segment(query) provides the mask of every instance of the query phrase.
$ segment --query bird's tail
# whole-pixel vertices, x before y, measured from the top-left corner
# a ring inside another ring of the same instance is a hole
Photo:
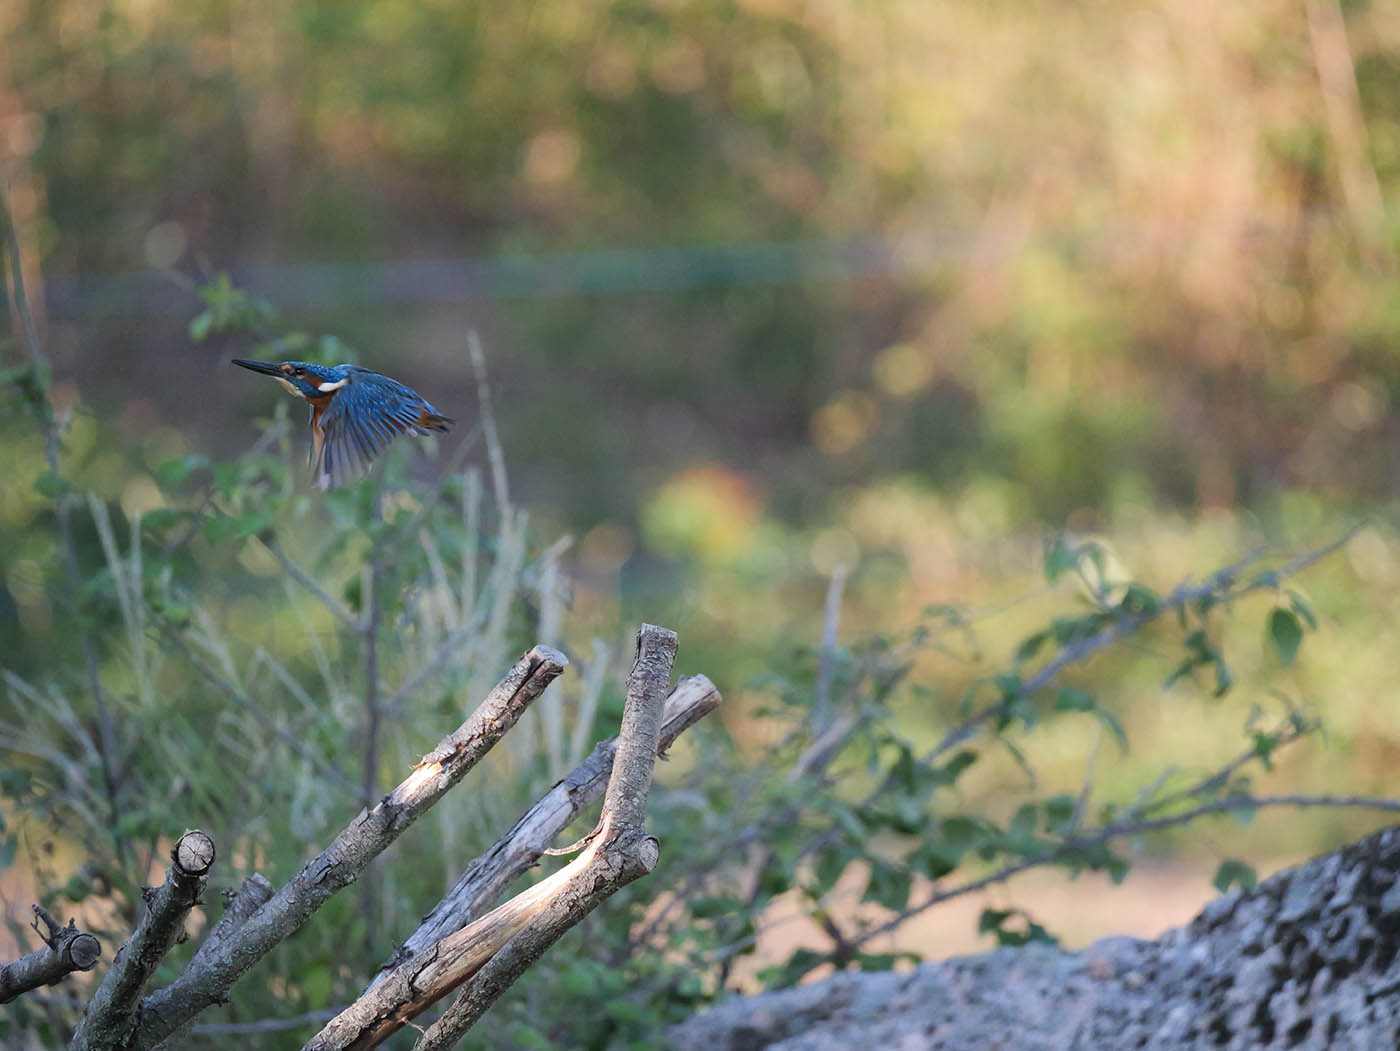
[[[422,429],[447,433],[457,421],[452,418],[441,415],[435,412],[426,411],[421,414],[417,424]]]

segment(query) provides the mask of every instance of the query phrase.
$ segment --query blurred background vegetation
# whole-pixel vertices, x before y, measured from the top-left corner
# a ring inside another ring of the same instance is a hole
[[[1160,689],[1177,651],[1145,646],[1098,670],[1098,689],[1133,741],[1121,784],[1139,783],[1171,759],[1216,763],[1235,751],[1249,705],[1276,692],[1317,705],[1329,743],[1279,762],[1278,784],[1366,792],[1394,789],[1400,565],[1395,513],[1400,385],[1400,9],[1360,0],[944,4],[918,0],[604,0],[522,5],[362,0],[335,2],[12,0],[0,7],[0,155],[65,429],[65,474],[129,516],[183,505],[157,467],[181,456],[231,462],[256,441],[281,394],[227,366],[256,340],[234,329],[191,341],[197,286],[219,271],[273,303],[285,328],[337,335],[365,363],[414,385],[469,432],[478,404],[465,333],[483,333],[515,500],[530,510],[535,550],[568,533],[566,640],[623,639],[641,617],[679,630],[682,672],[706,671],[727,695],[724,727],[741,752],[777,737],[755,678],[819,635],[828,575],[848,568],[842,636],[905,630],[935,602],[1000,613],[979,631],[977,652],[1001,660],[1075,595],[1045,585],[1040,561],[1047,532],[1099,536],[1119,573],[1165,592],[1263,543],[1298,552],[1369,521],[1346,549],[1301,580],[1321,627],[1294,663],[1278,662],[1254,619],[1229,624],[1252,693],[1224,704],[1183,684]],[[40,437],[29,415],[0,415],[0,637],[6,666],[37,678],[74,644],[49,583],[57,554]],[[1227,840],[1266,866],[1362,832],[1374,818],[1317,814],[1232,827]],[[230,585],[223,626],[239,647],[286,645],[267,589]],[[921,681],[955,699],[983,670],[964,652],[919,656]],[[270,580],[281,570],[249,550],[191,546],[208,579],[235,569]],[[912,699],[893,713],[909,734],[937,738],[949,710]],[[1052,741],[1046,776],[1078,777],[1086,739]],[[79,528],[86,565],[102,562],[99,535]]]

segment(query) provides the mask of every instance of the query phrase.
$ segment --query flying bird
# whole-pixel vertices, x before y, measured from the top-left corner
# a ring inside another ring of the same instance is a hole
[[[274,363],[236,359],[233,364],[277,379],[290,393],[309,403],[312,438],[311,460],[315,484],[324,490],[366,473],[371,463],[395,437],[406,432],[426,436],[430,431],[447,432],[456,421],[440,414],[429,402],[409,387],[378,372],[352,364],[329,366],[297,361]]]

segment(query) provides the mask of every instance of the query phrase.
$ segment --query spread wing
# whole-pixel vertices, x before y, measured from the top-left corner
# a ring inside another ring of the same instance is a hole
[[[346,385],[335,391],[324,406],[313,404],[313,429],[316,439],[313,451],[313,470],[316,484],[322,488],[332,487],[365,473],[373,459],[381,453],[395,437],[407,431],[426,433],[425,428],[445,431],[452,421],[438,415],[428,403],[412,389],[386,376],[365,369],[353,369]]]

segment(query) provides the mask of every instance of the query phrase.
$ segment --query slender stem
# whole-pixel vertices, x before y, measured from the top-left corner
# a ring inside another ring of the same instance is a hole
[[[492,408],[484,354],[478,333],[473,329],[468,334],[468,349],[477,380],[482,429],[486,440],[498,512],[503,516],[510,505],[508,482],[502,445],[500,441]]]
[[[377,484],[373,500],[371,550],[368,577],[367,611],[364,617],[364,719],[362,789],[364,805],[371,808],[378,794],[378,770],[380,759],[380,732],[382,712],[379,695],[379,632],[382,618],[381,581],[383,569],[382,560],[383,488]],[[365,871],[361,889],[361,910],[365,925],[365,950],[373,959],[378,933],[378,920],[382,881],[377,866],[369,865]]]
[[[307,573],[282,551],[275,538],[270,535],[259,537],[265,548],[278,562],[283,571],[322,603],[322,605],[354,632],[360,633],[366,630],[358,618],[333,596],[326,591],[314,577]]]
[[[0,223],[4,226],[5,250],[2,254],[8,259],[13,303],[19,323],[19,334],[27,349],[35,385],[42,394],[38,407],[45,456],[52,485],[64,567],[71,599],[76,602],[82,583],[73,536],[70,505],[61,474],[59,428],[44,376],[46,363],[25,288],[20,248],[6,193],[0,190]],[[93,699],[97,719],[99,742],[98,757],[108,804],[112,840],[123,868],[128,867],[128,841],[118,832],[120,811],[120,782],[115,728],[100,681],[96,648],[90,631],[83,628],[78,634],[89,691]]]
[[[1383,797],[1294,794],[1259,796],[1229,796],[1203,803],[1183,811],[1161,817],[1115,821],[1090,835],[1068,839],[1047,851],[1004,866],[984,876],[932,894],[929,898],[882,923],[863,930],[855,940],[857,946],[892,931],[911,918],[939,904],[1006,880],[1026,870],[1058,861],[1078,852],[1105,845],[1114,840],[1188,824],[1204,816],[1253,811],[1273,807],[1327,807],[1369,809],[1392,813],[1400,812],[1400,800]]]
[[[813,736],[820,736],[826,728],[830,716],[831,692],[835,670],[835,653],[838,639],[841,603],[848,571],[844,564],[838,564],[832,571],[826,596],[824,614],[824,623],[818,677],[816,685],[811,721]]]

